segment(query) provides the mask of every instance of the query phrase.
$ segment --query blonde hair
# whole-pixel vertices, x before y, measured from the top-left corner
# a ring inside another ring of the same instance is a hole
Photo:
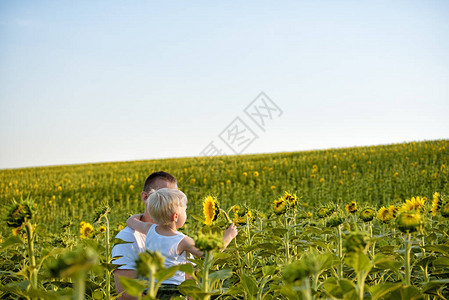
[[[178,190],[166,188],[163,188],[156,191],[150,195],[147,199],[147,207],[150,217],[159,225],[167,225],[172,221],[171,216],[176,212],[179,207],[186,207],[187,202],[187,198],[185,194]]]

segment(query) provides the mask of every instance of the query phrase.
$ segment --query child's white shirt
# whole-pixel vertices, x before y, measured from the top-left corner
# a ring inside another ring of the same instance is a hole
[[[178,246],[181,241],[185,236],[182,232],[176,232],[176,235],[171,236],[167,236],[161,235],[156,232],[157,225],[152,225],[149,230],[146,236],[145,242],[145,246],[147,250],[154,251],[160,251],[161,255],[165,258],[164,264],[166,268],[176,265],[188,263],[187,257],[185,251],[178,256],[177,250]],[[185,281],[185,272],[177,271],[174,276],[162,282],[165,284],[173,284],[178,285]]]

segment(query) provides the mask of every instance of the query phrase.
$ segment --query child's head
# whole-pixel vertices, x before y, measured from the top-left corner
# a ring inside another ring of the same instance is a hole
[[[178,190],[166,188],[163,188],[156,191],[149,196],[147,200],[147,208],[149,212],[150,217],[159,225],[166,225],[172,222],[172,217],[174,213],[180,213],[180,209],[184,209],[187,204],[187,199],[186,195],[182,192]]]

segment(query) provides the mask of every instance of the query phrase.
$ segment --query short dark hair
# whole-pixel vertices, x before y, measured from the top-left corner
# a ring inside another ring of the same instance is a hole
[[[144,192],[148,192],[152,189],[154,189],[153,183],[158,179],[161,179],[171,183],[177,183],[177,182],[176,178],[172,175],[166,172],[162,171],[157,171],[149,175],[145,181],[143,189]]]

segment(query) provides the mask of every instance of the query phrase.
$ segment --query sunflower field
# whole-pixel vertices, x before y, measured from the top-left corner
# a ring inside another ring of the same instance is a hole
[[[116,299],[113,276],[114,265],[111,256],[113,243],[121,243],[113,237],[125,227],[128,216],[145,211],[140,195],[145,178],[153,172],[163,170],[176,176],[179,188],[188,196],[187,222],[181,231],[194,239],[197,246],[205,252],[204,258],[193,260],[195,267],[186,264],[181,270],[193,276],[178,287],[181,293],[194,299],[449,299],[449,178],[448,173],[449,139],[389,145],[254,155],[184,158],[0,170],[0,194],[2,222],[0,233],[0,299]],[[144,252],[139,255],[138,272],[143,277],[162,278],[175,271],[163,267],[163,258],[157,253]],[[158,286],[141,279],[122,281],[127,293],[142,299],[154,299]],[[238,227],[238,236],[224,251],[220,251],[222,232],[233,221]]]

